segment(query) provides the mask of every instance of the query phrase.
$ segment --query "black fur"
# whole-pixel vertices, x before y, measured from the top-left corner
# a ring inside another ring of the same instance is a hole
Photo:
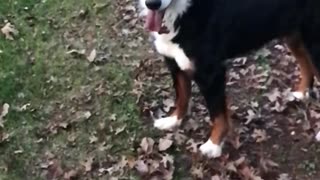
[[[191,5],[185,14],[181,15],[175,22],[175,27],[179,28],[179,32],[173,40],[174,43],[177,43],[194,62],[195,66],[194,78],[206,100],[211,116],[213,116],[224,111],[225,103],[225,76],[227,67],[225,67],[225,60],[244,54],[261,47],[266,43],[276,38],[282,38],[298,32],[301,37],[307,50],[311,56],[314,64],[319,71],[320,69],[320,0],[193,0]],[[174,72],[177,70],[171,66],[178,66],[169,63]]]

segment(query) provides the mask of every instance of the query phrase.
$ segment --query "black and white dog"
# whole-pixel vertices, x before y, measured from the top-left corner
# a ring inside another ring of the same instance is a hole
[[[318,72],[320,68],[320,0],[315,0],[140,0],[145,18],[145,27],[155,37],[154,44],[159,54],[163,55],[172,75],[176,92],[176,109],[169,117],[156,120],[153,126],[164,130],[179,126],[187,111],[189,99],[191,94],[191,81],[194,80],[198,85],[207,105],[213,124],[211,135],[207,142],[199,148],[202,153],[210,157],[217,157],[221,156],[223,141],[230,128],[225,92],[226,80],[226,60],[259,48],[271,40],[278,38],[284,39],[287,45],[297,60],[301,73],[301,81],[293,94],[296,98],[303,99],[308,93],[308,89],[312,87],[315,76],[319,77]]]

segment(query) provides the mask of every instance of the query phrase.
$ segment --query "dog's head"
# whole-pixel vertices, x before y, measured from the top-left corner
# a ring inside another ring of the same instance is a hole
[[[167,8],[169,7],[173,0],[140,0],[140,2],[145,11],[144,14],[146,19],[145,20],[145,28],[150,31],[159,32],[159,33],[164,30],[163,29],[164,27],[162,26],[164,14]]]

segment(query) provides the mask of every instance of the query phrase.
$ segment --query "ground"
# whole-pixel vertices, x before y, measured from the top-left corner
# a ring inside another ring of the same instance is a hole
[[[317,180],[320,176],[320,146],[314,139],[314,133],[319,130],[318,124],[320,105],[315,101],[291,102],[287,95],[299,77],[298,69],[293,58],[279,42],[273,42],[258,52],[235,60],[230,63],[228,91],[235,130],[228,138],[225,144],[223,156],[218,159],[208,159],[199,155],[198,148],[207,139],[209,132],[209,123],[206,109],[196,86],[194,86],[191,110],[180,130],[172,132],[161,132],[152,127],[153,120],[157,117],[166,115],[172,107],[174,96],[169,75],[162,60],[154,53],[138,18],[138,10],[134,2],[126,0],[113,1],[109,0],[62,0],[58,2],[53,0],[9,0],[0,2],[0,89],[0,180],[33,179],[200,179],[228,180],[245,179],[287,180],[292,179]]]

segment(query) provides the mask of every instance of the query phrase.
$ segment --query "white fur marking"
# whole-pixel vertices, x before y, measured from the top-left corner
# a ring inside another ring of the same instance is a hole
[[[171,117],[162,118],[154,121],[154,127],[155,127],[161,130],[170,130],[174,128],[175,127],[179,126],[181,124],[181,120],[178,119],[177,116],[169,116]]]
[[[293,92],[292,93],[292,97],[293,95],[296,99],[303,100],[304,98],[304,93],[297,91]]]
[[[292,96],[297,99],[300,100],[308,99],[309,97],[309,93],[308,92],[304,93],[299,91],[295,91],[291,93]]]
[[[176,63],[177,63],[181,70],[194,70],[194,65],[186,55],[184,51],[179,45],[172,42],[172,39],[178,34],[179,30],[179,28],[175,29],[174,24],[175,20],[181,15],[186,12],[189,7],[191,4],[191,0],[162,0],[162,2],[163,6],[167,6],[164,16],[163,21],[164,26],[171,32],[167,34],[160,34],[156,32],[152,32],[155,38],[155,42],[154,43],[158,53],[165,56],[175,59]],[[140,0],[140,3],[143,9],[141,13],[142,14],[147,14],[145,13],[149,10],[146,10],[147,8],[145,4],[145,0]]]
[[[222,153],[222,149],[221,145],[214,144],[210,139],[207,142],[200,146],[200,150],[202,154],[208,156],[210,158],[215,158],[220,157]]]
[[[318,142],[320,142],[320,130],[316,135],[315,137]]]
[[[183,50],[183,49],[180,48],[178,44],[175,44],[170,41],[164,41],[160,34],[160,36],[154,41],[157,50],[159,54],[172,58],[174,58],[181,70],[193,70],[193,64],[190,60],[185,54]]]

